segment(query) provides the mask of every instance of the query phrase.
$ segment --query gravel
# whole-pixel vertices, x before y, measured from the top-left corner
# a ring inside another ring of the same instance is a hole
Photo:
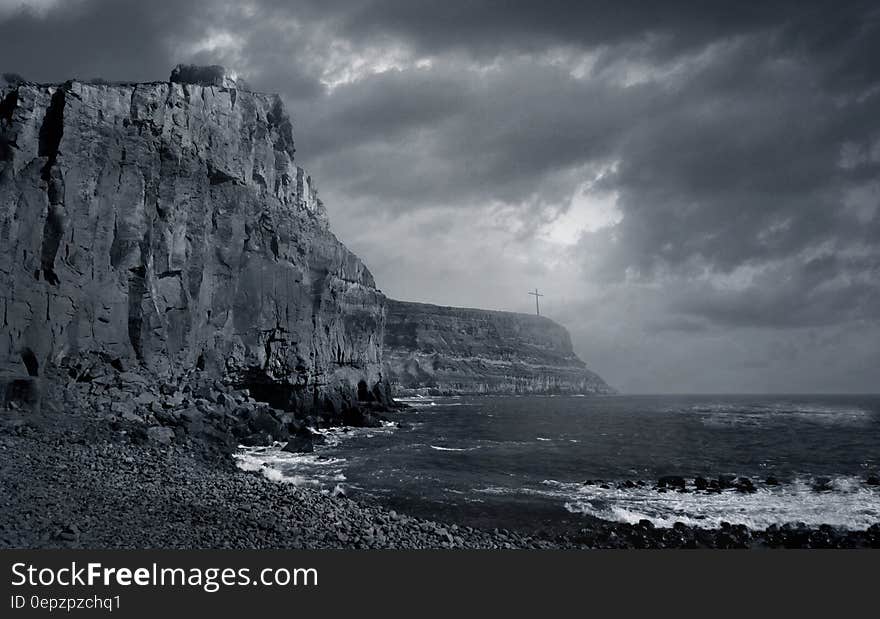
[[[210,387],[211,401],[193,396],[205,387],[164,383],[155,390],[130,377],[113,376],[95,383],[43,384],[42,406],[26,407],[14,402],[0,412],[0,548],[177,549],[460,548],[483,549],[516,548],[740,548],[769,547],[880,548],[880,523],[860,532],[790,525],[755,532],[735,524],[708,531],[679,524],[660,530],[647,521],[631,524],[595,521],[574,534],[536,537],[505,530],[488,531],[419,519],[347,498],[342,491],[329,492],[272,481],[257,472],[245,472],[235,467],[231,454],[241,435],[272,441],[276,433],[302,432],[302,423],[281,412],[262,407],[243,392],[215,384]]]

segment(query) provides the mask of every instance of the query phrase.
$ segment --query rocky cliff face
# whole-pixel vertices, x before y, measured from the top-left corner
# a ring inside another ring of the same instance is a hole
[[[366,266],[331,234],[324,209],[308,174],[295,165],[292,128],[279,97],[243,90],[213,66],[206,75],[184,66],[167,82],[114,85],[73,81],[58,85],[0,82],[0,377],[38,376],[49,366],[62,366],[82,376],[95,357],[118,366],[144,367],[160,375],[198,368],[266,389],[297,404],[335,406],[359,388],[362,399],[380,395],[384,299]]]
[[[444,394],[601,394],[614,392],[599,376],[589,370],[573,351],[569,334],[562,326],[544,317],[522,314],[402,302],[389,299],[385,334],[385,374],[396,391],[404,393],[413,390]]]

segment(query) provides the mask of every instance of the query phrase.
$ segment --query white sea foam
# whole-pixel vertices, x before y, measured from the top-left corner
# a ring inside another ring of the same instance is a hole
[[[288,483],[296,486],[311,485],[319,485],[320,481],[313,478],[301,475],[285,474],[280,470],[270,465],[269,461],[260,456],[246,453],[237,453],[235,457],[237,465],[240,469],[247,471],[259,471],[268,479],[272,481]]]
[[[432,444],[429,448],[440,451],[457,452],[461,452],[470,451],[480,448],[477,446],[465,448],[455,448],[451,447],[437,446]]]
[[[238,468],[248,471],[259,471],[270,480],[299,485],[322,485],[325,481],[344,481],[343,467],[346,462],[344,458],[323,456],[319,453],[297,454],[285,452],[278,443],[271,447],[243,447],[234,455]]]
[[[511,495],[524,492],[524,489],[513,488],[501,486],[488,486],[490,487],[472,490],[479,493],[502,496],[507,495]]]
[[[772,524],[802,522],[811,526],[823,524],[852,529],[863,529],[880,520],[880,490],[866,486],[859,478],[842,477],[832,480],[830,492],[815,492],[811,480],[797,480],[791,484],[761,488],[755,493],[741,493],[734,490],[727,490],[720,493],[684,493],[672,492],[660,493],[649,487],[617,488],[613,485],[607,489],[596,486],[545,480],[546,494],[562,500],[567,510],[609,520],[635,523],[642,519],[650,520],[657,526],[668,527],[677,522],[704,528],[718,528],[723,521],[762,529]]]
[[[380,428],[363,428],[339,427],[316,429],[311,430],[324,438],[324,444],[317,444],[313,453],[291,453],[283,451],[284,442],[275,442],[270,446],[245,447],[240,445],[238,452],[234,455],[238,468],[250,471],[261,471],[263,475],[272,480],[297,485],[312,485],[319,486],[347,480],[344,472],[347,461],[342,457],[325,454],[344,441],[359,437],[371,437],[391,433],[400,427],[395,421],[383,421]]]
[[[394,398],[396,401],[410,405],[412,407],[416,408],[436,405],[436,401],[434,397],[419,395],[412,395],[414,396],[396,397]]]
[[[371,428],[337,427],[314,429],[312,431],[323,436],[326,443],[325,447],[335,447],[345,441],[356,438],[368,438],[393,432],[399,428],[399,424],[394,421],[382,421],[381,427]],[[324,446],[317,446],[320,449]]]

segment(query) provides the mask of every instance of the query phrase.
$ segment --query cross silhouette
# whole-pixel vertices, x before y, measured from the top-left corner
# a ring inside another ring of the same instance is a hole
[[[540,315],[539,306],[539,297],[541,297],[545,295],[539,293],[537,287],[534,292],[530,292],[527,294],[535,296],[536,306],[536,315]]]

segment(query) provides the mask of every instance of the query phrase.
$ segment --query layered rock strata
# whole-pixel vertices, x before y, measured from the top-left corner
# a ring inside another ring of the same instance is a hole
[[[389,299],[384,341],[385,375],[397,393],[423,392],[438,394],[605,394],[615,392],[598,375],[589,370],[573,351],[570,336],[564,327],[543,316],[395,301]]]

